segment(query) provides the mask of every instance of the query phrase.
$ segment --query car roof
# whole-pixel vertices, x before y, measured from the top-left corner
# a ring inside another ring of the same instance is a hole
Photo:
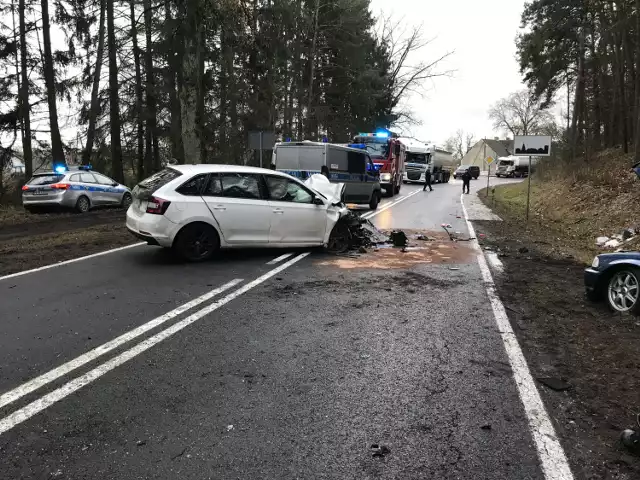
[[[239,165],[217,164],[183,164],[181,165],[171,165],[166,168],[174,169],[185,175],[190,175],[204,173],[220,173],[229,172],[255,174],[266,174],[290,177],[289,175],[278,171],[264,168]]]

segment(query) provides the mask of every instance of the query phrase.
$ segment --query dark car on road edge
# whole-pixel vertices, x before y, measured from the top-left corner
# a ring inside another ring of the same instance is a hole
[[[472,179],[478,179],[480,175],[480,168],[477,166],[461,165],[454,171],[453,175],[454,179],[461,178],[465,171],[468,170],[471,175]]]
[[[606,299],[611,309],[620,313],[629,313],[635,315],[640,315],[640,304],[639,300],[640,288],[640,252],[619,252],[602,254],[595,257],[591,266],[584,271],[584,279],[586,294],[590,300],[599,301]]]

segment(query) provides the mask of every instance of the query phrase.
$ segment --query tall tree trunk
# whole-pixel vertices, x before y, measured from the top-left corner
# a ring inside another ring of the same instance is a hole
[[[220,26],[220,42],[221,58],[219,84],[219,124],[218,143],[220,147],[220,157],[224,156],[225,152],[228,153],[227,128],[228,106],[228,100],[229,80],[232,74],[233,58],[233,52],[230,45],[231,41],[228,31],[230,26],[225,24],[227,19],[224,18]],[[228,61],[231,55],[231,62]],[[228,11],[225,16],[230,14]]]
[[[106,0],[100,0],[100,15],[99,22],[98,43],[92,88],[90,109],[89,116],[89,124],[87,134],[87,139],[82,158],[82,164],[86,165],[90,164],[91,155],[93,148],[99,104],[99,89],[101,73],[101,69],[104,55],[105,29]]]
[[[182,142],[182,124],[180,104],[176,87],[176,79],[180,70],[180,60],[182,57],[182,28],[177,23],[173,21],[171,10],[171,4],[170,0],[165,0],[165,14],[167,23],[173,27],[172,34],[172,43],[177,47],[175,52],[172,48],[168,54],[167,65],[167,89],[169,93],[170,117],[170,133],[172,156],[180,164],[184,164],[184,150]]]
[[[146,100],[146,125],[145,148],[145,170],[149,172],[153,171],[157,171],[161,168],[159,157],[157,130],[156,91],[153,67],[152,30],[152,9],[150,0],[143,0],[145,24],[146,49],[145,56]]]
[[[201,77],[200,68],[202,64],[201,57],[200,38],[202,34],[202,20],[199,16],[200,0],[185,0],[182,6],[184,23],[184,53],[182,59],[183,82],[180,93],[180,98],[182,122],[182,136],[185,154],[185,162],[194,164],[201,163],[202,156],[201,145],[202,130],[197,113],[199,101],[202,95],[201,88]]]
[[[584,102],[584,64],[585,60],[584,49],[585,37],[584,30],[581,26],[581,30],[579,40],[579,49],[578,70],[575,93],[574,109],[572,118],[571,131],[572,136],[571,145],[572,158],[575,159],[577,155],[577,148],[580,137],[579,127],[580,128],[582,113],[582,106]]]
[[[136,166],[138,182],[147,176],[151,175],[152,171],[150,169],[145,171],[144,158],[144,131],[143,108],[143,93],[140,54],[138,40],[137,19],[135,9],[136,0],[130,0],[131,34],[133,47],[133,51],[135,74],[135,88],[136,104],[135,108],[136,116]]]
[[[109,65],[110,118],[111,142],[112,176],[117,182],[124,183],[124,178],[121,140],[120,123],[119,98],[118,70],[114,18],[114,4],[115,0],[107,0],[107,29],[108,43]]]
[[[317,45],[318,29],[319,16],[320,0],[316,0],[315,7],[313,32],[311,49],[309,55],[310,69],[310,73],[308,91],[308,99],[306,117],[307,115],[307,134],[312,137],[313,133],[313,117],[312,113],[313,91],[315,80],[316,50]]]
[[[636,163],[640,162],[640,72],[636,76],[636,99],[635,97],[636,105],[636,126],[634,148],[635,148],[634,157],[634,162]],[[635,14],[636,18],[636,30],[635,59],[636,65],[640,66],[640,0],[635,1],[636,10]]]
[[[58,121],[54,67],[51,47],[50,24],[48,6],[49,0],[41,0],[43,40],[44,48],[44,74],[47,97],[51,135],[52,153],[52,160],[55,165],[62,165],[66,166],[66,162],[63,149]]]
[[[33,160],[30,117],[29,84],[28,73],[27,43],[26,41],[25,0],[19,0],[20,61],[20,65],[21,79],[19,101],[20,115],[22,120],[23,128],[22,147],[23,145],[23,159],[25,166],[25,176],[27,180],[32,176],[33,170]]]

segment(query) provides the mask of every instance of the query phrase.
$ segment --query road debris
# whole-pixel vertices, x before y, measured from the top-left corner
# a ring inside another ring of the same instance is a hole
[[[559,378],[553,377],[543,377],[536,379],[541,383],[551,389],[555,391],[565,391],[570,389],[571,385],[563,380]]]
[[[481,426],[481,429],[486,430],[492,430],[492,425],[490,424],[486,424]]]
[[[375,458],[382,458],[386,455],[390,453],[391,453],[391,451],[388,447],[384,445],[372,444],[370,448],[372,452],[372,456]]]
[[[389,237],[392,243],[395,247],[403,247],[407,246],[408,242],[408,239],[406,235],[403,231],[395,230],[390,233]]]

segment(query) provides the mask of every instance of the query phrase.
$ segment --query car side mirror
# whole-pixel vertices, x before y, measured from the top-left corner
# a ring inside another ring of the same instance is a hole
[[[324,205],[324,203],[322,199],[318,197],[315,197],[314,196],[312,204],[320,206]]]

